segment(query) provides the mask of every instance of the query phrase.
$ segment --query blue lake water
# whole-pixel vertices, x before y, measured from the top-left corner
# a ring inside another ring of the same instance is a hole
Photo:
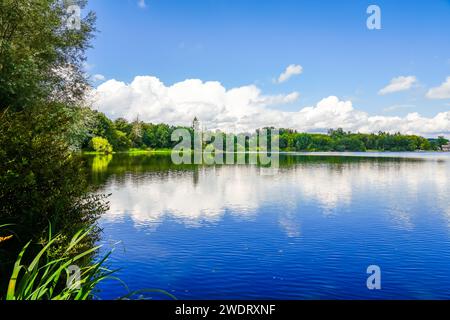
[[[92,183],[99,186],[99,192],[110,193],[110,210],[99,220],[103,231],[100,242],[105,245],[104,250],[115,248],[109,267],[121,269],[116,274],[131,289],[164,289],[180,299],[391,299],[450,299],[450,154],[403,153],[389,154],[352,154],[288,155],[281,158],[277,175],[262,175],[260,167],[249,165],[195,166],[174,166],[168,156],[144,155],[135,156],[119,155],[89,158],[92,174]],[[128,292],[118,281],[108,280],[99,287],[102,300],[116,298]],[[366,285],[368,265],[378,265],[381,270],[381,290],[369,290]],[[165,299],[165,295],[151,293],[144,295],[157,299]]]

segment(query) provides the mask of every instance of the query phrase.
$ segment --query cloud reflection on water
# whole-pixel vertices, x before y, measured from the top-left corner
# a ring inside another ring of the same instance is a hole
[[[235,219],[253,220],[261,208],[271,206],[277,209],[277,222],[289,237],[297,237],[301,235],[301,225],[298,218],[302,213],[302,205],[310,204],[316,206],[324,216],[340,214],[356,202],[364,204],[364,194],[379,195],[385,209],[386,218],[390,220],[392,225],[407,230],[414,229],[414,220],[411,215],[418,203],[433,200],[450,226],[449,194],[450,186],[450,169],[448,161],[435,161],[430,159],[421,161],[381,161],[372,160],[352,162],[331,163],[327,162],[299,163],[289,167],[281,167],[277,176],[264,176],[259,174],[259,168],[252,166],[211,166],[199,167],[193,170],[173,170],[139,173],[129,173],[124,176],[111,175],[103,191],[112,194],[110,201],[110,209],[103,219],[114,221],[129,217],[133,220],[136,226],[154,228],[166,218],[171,218],[190,227],[199,227],[206,223],[218,223],[227,212]],[[432,189],[433,199],[422,199],[420,191],[426,187],[428,195]]]

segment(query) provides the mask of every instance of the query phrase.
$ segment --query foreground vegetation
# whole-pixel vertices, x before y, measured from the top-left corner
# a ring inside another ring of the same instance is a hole
[[[56,258],[51,250],[61,250],[57,243],[65,236],[61,234],[54,236],[50,234],[45,244],[40,245],[41,249],[34,255],[31,250],[32,242],[28,242],[20,251],[14,265],[8,284],[6,293],[0,292],[0,299],[13,300],[84,300],[94,298],[97,284],[111,276],[113,272],[103,266],[108,257],[109,253],[98,261],[91,263],[91,257],[96,255],[100,247],[84,248],[83,240],[88,237],[91,231],[82,229],[75,234],[59,254]],[[9,236],[6,241],[11,240],[11,236]],[[71,275],[71,271],[76,272]]]
[[[82,300],[95,298],[98,283],[110,277],[112,272],[104,267],[109,255],[102,258],[98,257],[99,248],[96,244],[99,238],[98,217],[108,209],[107,196],[96,193],[88,180],[85,161],[76,152],[86,141],[92,148],[108,154],[112,150],[101,134],[92,135],[92,112],[86,104],[86,98],[90,85],[83,66],[86,60],[85,52],[89,47],[95,31],[95,13],[89,12],[80,17],[79,27],[69,27],[73,12],[67,10],[69,5],[77,5],[82,9],[86,7],[86,0],[1,0],[0,5],[0,273],[0,300],[21,300],[78,299]],[[79,269],[80,277],[70,282],[71,266]],[[157,292],[173,297],[161,290],[143,290],[142,292]],[[122,298],[131,298],[135,293],[131,293]]]
[[[85,51],[89,46],[95,30],[95,14],[89,13],[80,20],[80,28],[68,28],[67,21],[71,14],[67,9],[67,2],[63,0],[5,0],[0,2],[0,207],[0,225],[8,225],[8,232],[0,235],[0,293],[7,293],[3,298],[13,299],[90,298],[90,291],[83,285],[83,292],[74,292],[65,287],[63,267],[75,258],[85,274],[85,285],[93,286],[102,276],[99,265],[94,262],[96,248],[94,244],[98,238],[97,218],[106,210],[108,205],[104,196],[92,196],[82,159],[73,153],[86,127],[83,115],[85,97],[89,84],[82,66],[85,60]],[[86,1],[78,0],[71,3],[84,7]],[[82,236],[77,232],[90,228],[90,232]],[[48,238],[48,234],[58,234],[58,236]],[[78,235],[74,241],[73,235]]]

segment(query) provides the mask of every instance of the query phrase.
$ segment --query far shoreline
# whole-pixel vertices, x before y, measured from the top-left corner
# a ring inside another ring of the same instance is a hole
[[[370,150],[364,151],[287,151],[271,152],[276,154],[277,153],[281,155],[344,155],[360,155],[368,154],[366,155],[377,154],[435,154],[450,155],[450,152],[445,151],[431,150],[400,151]],[[102,155],[125,154],[131,155],[148,154],[171,154],[174,150],[162,149],[154,149],[150,150],[142,149],[135,150],[113,151],[108,153],[96,151],[90,151],[80,150],[79,153],[86,155]],[[227,154],[229,153],[240,154],[244,153],[251,154],[258,153],[256,154],[265,153],[265,151],[235,151],[231,152],[225,151],[219,151],[219,153]],[[192,150],[179,151],[182,152],[187,152],[192,153]]]

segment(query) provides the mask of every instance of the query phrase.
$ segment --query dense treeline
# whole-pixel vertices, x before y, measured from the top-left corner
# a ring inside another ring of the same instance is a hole
[[[102,113],[95,111],[91,111],[89,116],[91,125],[86,131],[81,144],[82,150],[103,151],[109,143],[113,151],[125,151],[134,148],[144,149],[147,148],[156,149],[171,148],[177,143],[171,142],[171,135],[174,130],[179,127],[170,126],[166,124],[148,124],[138,120],[130,122],[122,118],[117,119],[113,121],[108,118]],[[96,136],[104,139],[98,146],[94,146],[95,142],[99,142]]]
[[[399,133],[392,134],[385,132],[380,132],[376,134],[367,134],[346,132],[340,128],[336,130],[330,129],[327,134],[319,134],[299,133],[293,130],[285,129],[280,129],[280,149],[292,151],[366,151],[370,150],[385,151],[395,151],[440,150],[441,146],[449,141],[441,137],[434,139],[428,139],[415,135],[403,135]]]
[[[414,151],[418,150],[431,151],[440,150],[442,145],[448,142],[445,138],[429,139],[415,135],[403,135],[399,133],[392,134],[385,132],[374,134],[351,133],[339,128],[329,130],[327,134],[313,133],[300,133],[291,129],[279,129],[279,146],[282,151],[366,151],[370,150],[385,151]],[[104,152],[119,151],[125,151],[131,148],[146,149],[169,149],[175,146],[176,142],[171,141],[172,132],[176,129],[184,127],[171,126],[167,124],[151,124],[137,120],[130,122],[120,117],[113,122],[102,113],[95,111],[90,111],[90,116],[93,120],[91,128],[87,131],[82,143],[82,149],[87,150]],[[194,122],[192,127],[186,128],[193,132]]]

